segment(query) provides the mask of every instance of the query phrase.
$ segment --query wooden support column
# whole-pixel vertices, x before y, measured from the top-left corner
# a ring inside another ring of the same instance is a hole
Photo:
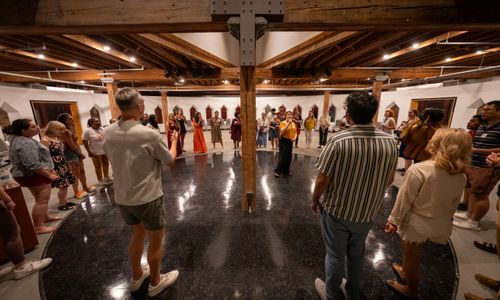
[[[330,91],[324,91],[323,107],[323,111],[322,115],[325,114],[326,111],[327,115],[329,111],[330,97]]]
[[[242,159],[243,181],[242,208],[247,211],[251,209],[253,212],[256,208],[256,140],[255,136],[256,120],[256,91],[255,66],[242,66],[240,69],[240,102],[242,122]]]
[[[372,94],[376,99],[379,104],[380,104],[381,94],[382,90],[382,86],[384,81],[380,80],[375,80],[373,83]],[[373,118],[373,122],[376,127],[378,124],[378,109]]]
[[[117,84],[115,83],[106,83],[107,90],[111,115],[113,119],[118,119],[118,118],[121,114],[121,113],[116,103],[115,99],[115,95],[117,91]]]
[[[163,122],[165,130],[166,133],[168,130],[168,120],[169,122],[168,114],[169,116],[168,107],[167,92],[165,91],[161,91],[162,108]]]

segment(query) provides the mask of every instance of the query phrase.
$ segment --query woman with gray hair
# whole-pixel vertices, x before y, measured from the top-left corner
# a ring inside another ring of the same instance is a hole
[[[42,144],[49,148],[50,153],[52,160],[54,163],[54,170],[59,178],[51,183],[51,188],[59,188],[58,195],[58,210],[65,211],[72,209],[76,205],[75,203],[66,201],[68,187],[77,181],[71,171],[71,168],[64,155],[64,144],[60,139],[63,133],[66,128],[65,125],[57,121],[50,121],[45,128],[45,134],[41,141]]]

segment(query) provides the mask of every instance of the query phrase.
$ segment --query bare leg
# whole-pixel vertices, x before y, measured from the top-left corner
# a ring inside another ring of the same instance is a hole
[[[58,200],[59,206],[65,206],[67,203],[66,198],[67,200],[67,188],[59,188],[57,196],[58,196]]]
[[[150,273],[151,285],[154,286],[158,284],[160,280],[160,271],[161,263],[163,255],[163,240],[165,233],[165,229],[164,228],[158,230],[152,231],[147,231],[149,241],[147,257],[150,268]]]
[[[469,198],[469,204],[468,211],[469,215],[473,221],[479,222],[486,214],[489,210],[490,206],[488,195],[477,195],[473,193],[470,193]]]
[[[129,255],[132,268],[133,280],[138,280],[142,275],[141,261],[143,250],[144,244],[144,240],[146,235],[146,231],[142,223],[133,226],[133,235],[129,245]]]
[[[109,161],[106,155],[102,155],[101,158],[103,170],[103,174],[105,178],[108,178],[109,176]]]
[[[30,192],[31,192],[35,199],[35,203],[32,210],[32,216],[36,233],[39,234],[52,232],[56,228],[45,226],[44,222],[46,219],[51,221],[51,217],[48,214],[48,204],[50,197],[51,188],[50,184],[42,185],[41,186],[29,187]]]
[[[74,161],[70,162],[71,171],[75,178],[75,183],[72,184],[73,190],[74,190],[74,194],[77,195],[79,192],[79,173],[80,175],[79,161]]]

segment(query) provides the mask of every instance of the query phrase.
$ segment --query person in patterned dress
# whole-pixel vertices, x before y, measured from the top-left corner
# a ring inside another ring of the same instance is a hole
[[[52,188],[58,188],[58,203],[59,201],[58,210],[65,211],[72,209],[77,203],[67,201],[67,190],[69,186],[73,184],[76,180],[72,172],[69,164],[64,155],[64,144],[60,139],[61,136],[66,128],[65,125],[57,121],[50,121],[46,126],[44,136],[41,140],[41,143],[48,147],[50,151],[51,157],[54,163],[54,170],[59,178],[51,183]]]

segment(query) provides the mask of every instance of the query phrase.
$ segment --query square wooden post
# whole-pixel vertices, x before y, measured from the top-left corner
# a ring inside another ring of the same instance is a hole
[[[240,100],[242,123],[242,160],[243,180],[242,203],[243,210],[255,210],[256,206],[256,101],[255,66],[242,66],[240,69]]]
[[[168,109],[168,105],[167,92],[165,91],[161,91],[162,109],[163,121],[165,132],[169,131],[168,130],[168,124],[169,120],[168,116],[169,114]]]
[[[115,83],[106,83],[107,90],[109,103],[112,118],[117,119],[121,114],[121,113],[116,103],[115,99],[115,95],[117,91],[117,84]]]
[[[373,83],[372,94],[376,99],[379,104],[380,104],[381,95],[383,82],[382,80],[375,80]],[[373,122],[375,126],[378,126],[378,109],[373,118]]]

